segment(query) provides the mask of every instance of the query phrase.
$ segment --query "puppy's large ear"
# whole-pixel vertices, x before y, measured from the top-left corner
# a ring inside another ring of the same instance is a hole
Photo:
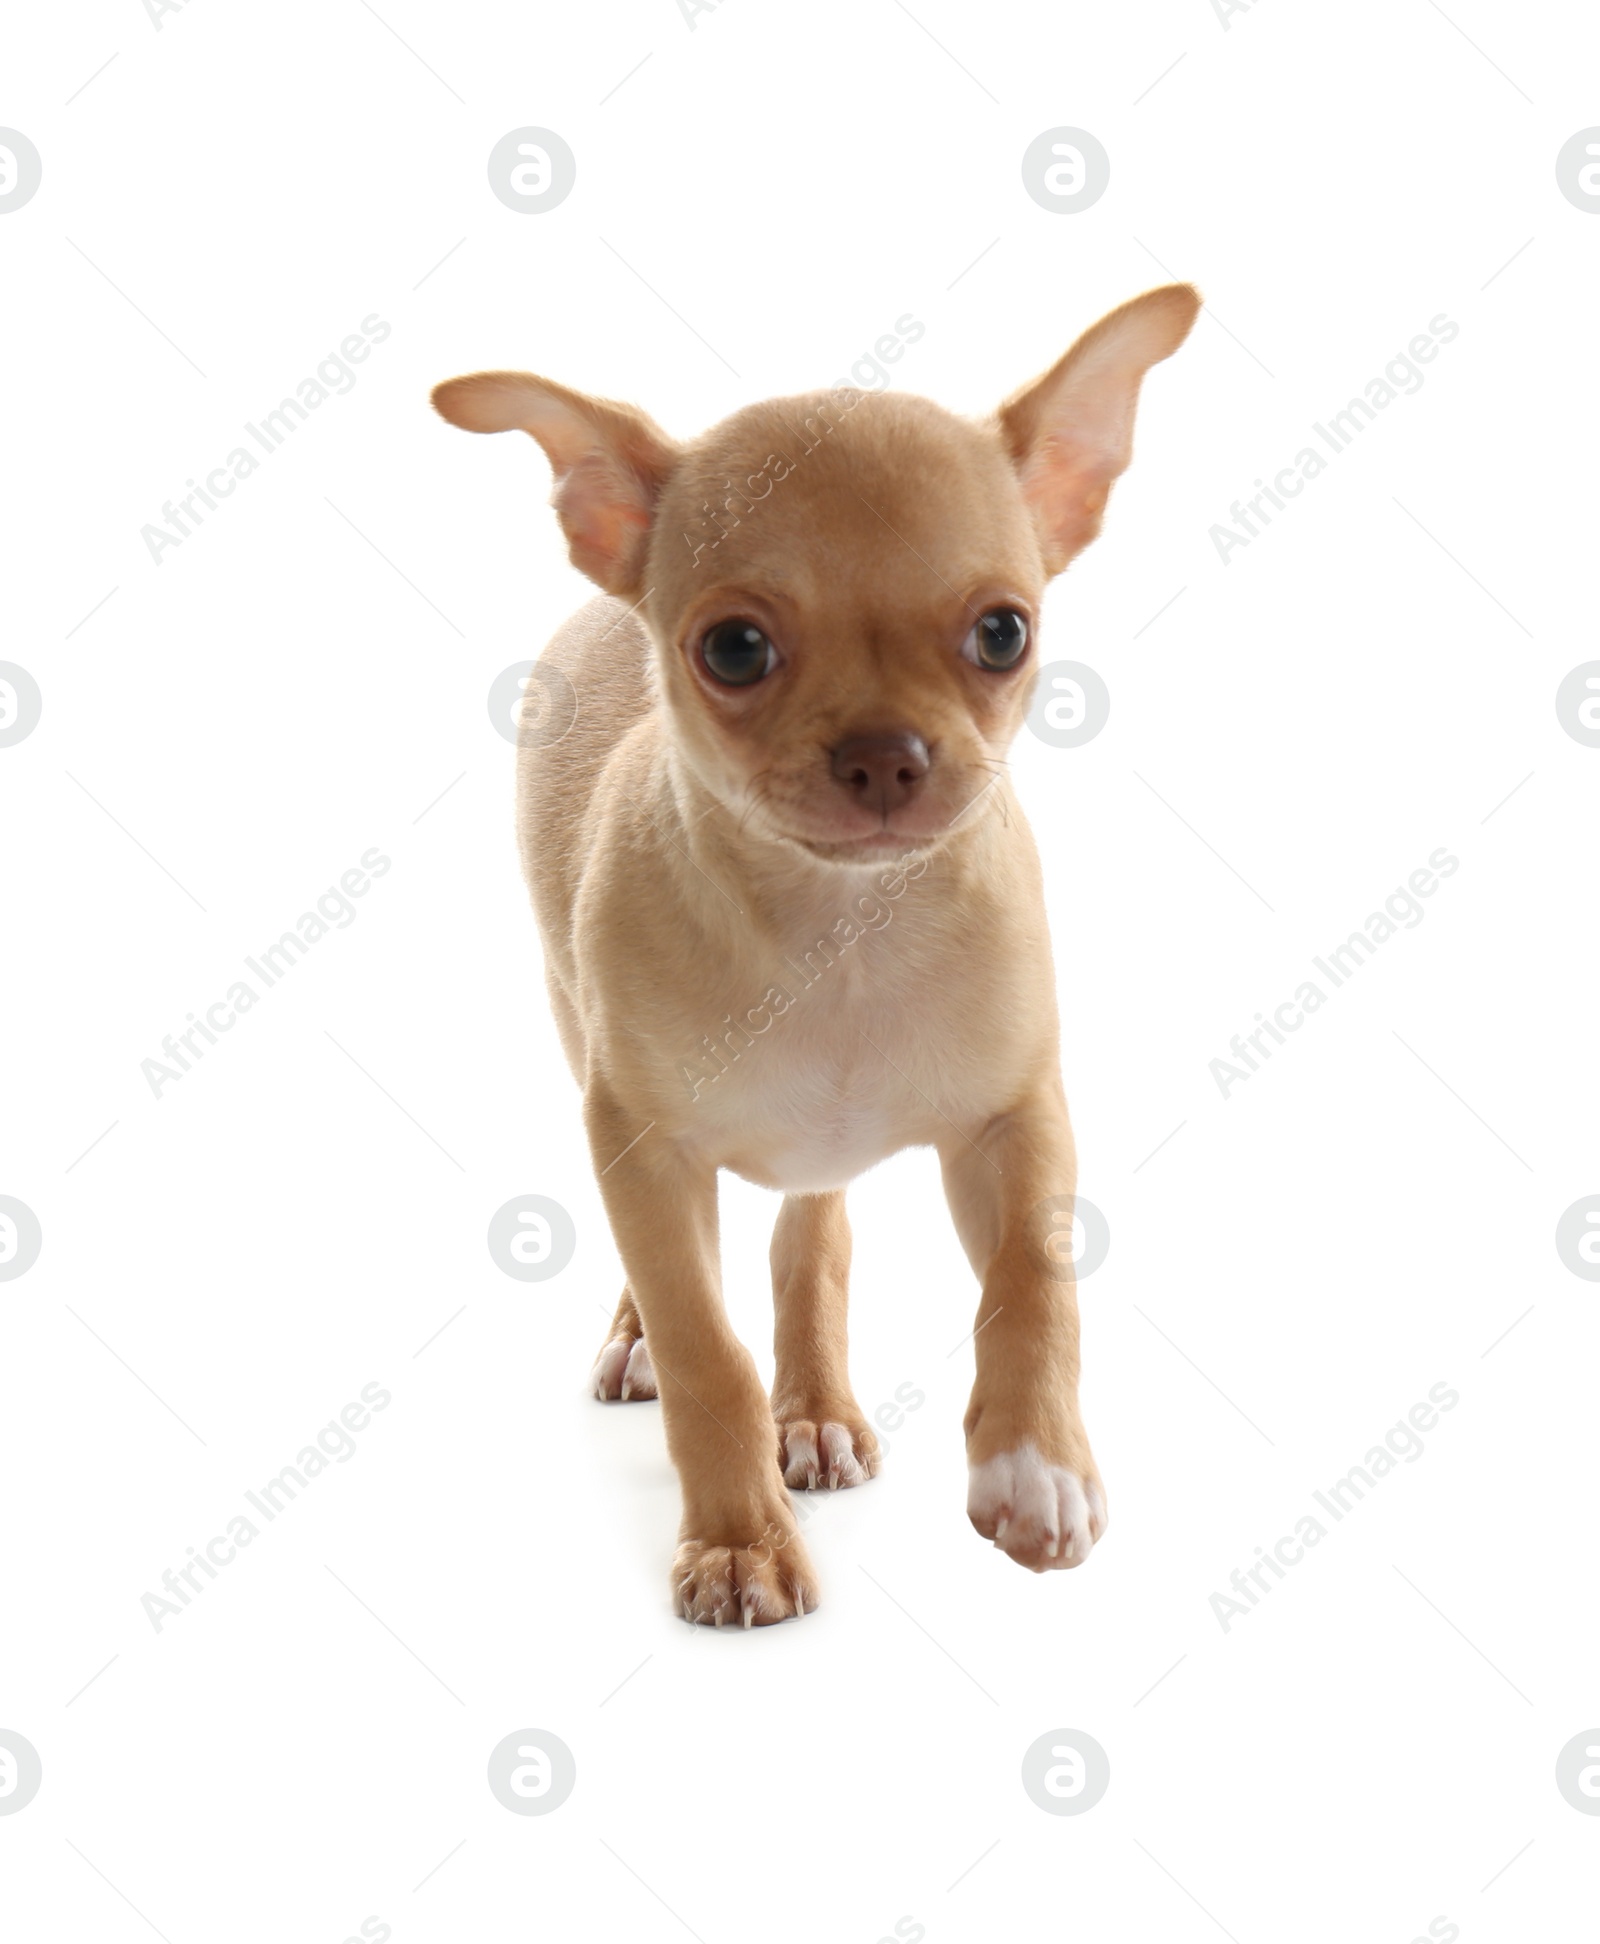
[[[1202,304],[1198,292],[1188,284],[1175,284],[1152,290],[1114,310],[1085,333],[1050,371],[1012,396],[999,410],[998,421],[1033,517],[1048,572],[1053,575],[1096,536],[1111,485],[1131,459],[1133,422],[1141,382],[1148,369],[1180,348]]]
[[[607,592],[632,601],[641,593],[648,535],[660,491],[678,456],[677,449],[647,415],[630,406],[581,394],[527,373],[486,372],[445,381],[432,392],[433,407],[451,424],[476,432],[525,431],[540,443],[550,462],[555,480],[552,501],[567,539],[572,563]]]

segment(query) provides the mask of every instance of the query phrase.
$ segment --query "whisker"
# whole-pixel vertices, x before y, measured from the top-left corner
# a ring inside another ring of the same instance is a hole
[[[766,799],[766,785],[771,773],[770,768],[761,772],[746,784],[746,794],[749,800],[739,819],[735,834],[736,838],[742,835],[745,824],[754,809]]]

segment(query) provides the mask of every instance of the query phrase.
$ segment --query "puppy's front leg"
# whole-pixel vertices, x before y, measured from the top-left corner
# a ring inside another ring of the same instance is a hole
[[[876,1475],[880,1462],[878,1444],[853,1394],[848,1371],[847,1318],[851,1239],[843,1189],[815,1195],[786,1195],[774,1229],[770,1253],[775,1305],[775,1378],[771,1402],[780,1437],[780,1460],[786,1484],[796,1488],[855,1486]]]
[[[1061,1241],[1060,1199],[1075,1190],[1075,1152],[1065,1107],[1059,1096],[1043,1091],[976,1133],[974,1144],[953,1143],[941,1151],[947,1196],[964,1247],[984,1286],[975,1329],[976,1380],[965,1421],[969,1466],[968,1514],[977,1531],[1035,1572],[1082,1564],[1107,1524],[1106,1500],[1078,1408],[1079,1331],[1074,1272]]]
[[[591,1147],[613,1232],[643,1327],[662,1404],[668,1447],[683,1489],[683,1516],[673,1574],[675,1604],[685,1618],[707,1624],[763,1625],[814,1610],[819,1601],[814,1574],[797,1531],[778,1465],[776,1428],[752,1358],[731,1330],[721,1297],[715,1170],[690,1158],[659,1128],[640,1134],[647,1118],[628,1113],[607,1090],[591,1085],[584,1107]]]

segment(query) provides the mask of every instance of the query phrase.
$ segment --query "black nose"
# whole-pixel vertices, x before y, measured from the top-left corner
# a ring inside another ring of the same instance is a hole
[[[931,767],[927,745],[920,736],[904,732],[860,735],[846,739],[831,754],[831,772],[854,797],[885,815],[909,802]]]

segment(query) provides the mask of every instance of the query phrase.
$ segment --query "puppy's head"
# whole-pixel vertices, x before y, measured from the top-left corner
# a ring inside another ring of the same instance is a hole
[[[1094,325],[1048,373],[1012,396],[989,421],[968,422],[919,397],[838,389],[749,407],[686,445],[673,444],[643,413],[520,373],[487,373],[445,382],[432,395],[443,417],[472,431],[527,430],[544,448],[556,476],[554,502],[575,564],[608,593],[639,608],[656,645],[663,694],[679,755],[750,833],[844,865],[931,848],[981,816],[1034,687],[1038,616],[1044,587],[1096,534],[1111,485],[1129,462],[1136,401],[1145,372],[1180,346],[1200,306],[1192,287],[1173,284],[1133,300]]]

